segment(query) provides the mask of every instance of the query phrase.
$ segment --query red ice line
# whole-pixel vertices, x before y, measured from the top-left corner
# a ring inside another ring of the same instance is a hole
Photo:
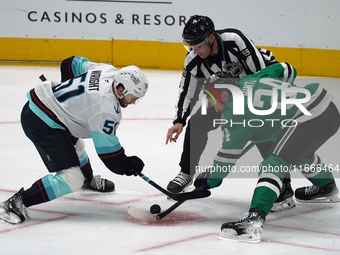
[[[173,120],[173,118],[123,118],[123,120]],[[3,124],[17,124],[21,122],[19,121],[0,121],[0,125]]]
[[[174,241],[155,246],[145,248],[137,250],[136,252],[141,252],[153,250],[185,242],[192,240],[204,238],[208,236],[214,235],[218,236],[220,234],[218,233],[207,233],[197,236],[195,236]],[[281,244],[285,245],[301,247],[304,248],[321,250],[325,251],[340,252],[340,250],[339,249],[335,249],[320,247],[309,245],[300,244],[287,242],[283,242],[272,240],[262,239],[262,242],[273,243]],[[283,219],[301,215],[301,214],[306,215],[304,214],[312,213],[325,210],[332,209],[332,207],[327,207],[325,208],[320,208],[316,209],[308,210],[308,212],[303,212],[286,215],[279,218],[266,220],[266,223],[268,222],[281,220]],[[330,235],[340,236],[340,234],[334,233],[329,233],[320,231],[316,231],[305,229],[290,227],[281,226],[272,224],[266,224],[268,226],[281,228],[285,228],[293,230],[304,231],[323,234],[327,235],[332,234]]]
[[[283,242],[270,240],[261,240],[264,242],[271,243],[275,243],[284,245],[295,246],[304,248],[320,250],[326,251],[339,252],[340,252],[340,250],[339,249],[335,249],[320,247],[308,245],[298,244],[291,243],[287,242]],[[311,231],[309,232],[313,232],[315,231]]]
[[[75,201],[88,202],[95,202],[100,204],[115,205],[120,205],[129,204],[135,202],[139,202],[139,201],[154,197],[163,196],[165,195],[161,193],[157,193],[157,194],[150,195],[152,194],[147,195],[143,195],[142,197],[134,199],[122,201],[120,202],[102,201],[90,199],[84,199],[74,198],[65,196],[58,198],[60,199],[71,200]],[[0,189],[0,191],[5,192],[15,193],[16,191],[4,189]],[[28,209],[31,210],[31,209],[32,208]],[[53,211],[50,212],[53,213]]]
[[[137,252],[143,252],[152,250],[161,248],[172,245],[197,239],[204,238],[208,236],[214,235],[218,235],[218,233],[211,232],[213,233],[208,233],[200,235],[187,238],[171,242],[166,243],[159,245],[150,247],[137,250]]]
[[[220,233],[211,232],[213,233],[208,233],[183,239],[170,242],[155,246],[145,248],[137,250],[137,252],[141,252],[153,250],[162,248],[180,243],[203,238],[214,235],[218,235]],[[75,215],[75,214],[61,212],[49,211],[29,208],[32,210],[48,213],[64,214],[64,216],[52,219],[30,224],[20,225],[15,228],[4,230],[0,232],[1,233],[9,232],[14,230],[42,224],[54,221],[63,219]],[[102,204],[117,205],[121,205],[133,202],[140,201],[148,197],[154,197],[164,195],[162,194],[155,194],[141,197],[136,199],[119,202],[109,202],[87,199],[83,199],[64,197],[62,198],[69,200],[81,201],[88,202],[94,202]],[[340,249],[335,249],[299,244],[287,242],[283,242],[272,240],[262,239],[263,242],[280,244],[320,250],[336,252],[340,252]],[[306,215],[304,214],[312,213],[325,210],[332,209],[332,207],[327,207],[325,208],[320,208],[309,210],[306,212],[301,212],[287,215],[274,219],[269,219],[265,222],[267,223],[272,221],[276,221],[301,215],[301,214]],[[304,231],[322,234],[329,234],[337,236],[340,236],[340,234],[334,233],[330,233],[299,228],[282,226],[271,224],[265,224],[268,226],[280,228],[285,228],[293,230]],[[13,192],[15,191],[0,189],[0,191],[9,192]]]
[[[144,196],[139,198],[128,200],[127,200],[119,202],[101,201],[89,199],[83,199],[68,197],[61,197],[62,199],[78,201],[87,202],[95,202],[101,204],[116,205],[120,205],[129,204],[135,202],[136,202],[149,198],[153,197],[164,196],[164,194],[160,193],[152,195],[142,195]]]
[[[76,215],[76,214],[61,212],[52,211],[35,209],[30,208],[30,210],[42,212],[47,213],[52,213],[65,215],[60,217],[59,217],[34,223],[14,225],[16,226],[13,228],[11,228],[0,231],[0,235],[2,233],[10,232],[16,230],[25,228],[33,226],[39,225],[50,222],[63,219]],[[1,191],[3,191],[2,189]]]
[[[0,124],[17,124],[21,122],[19,121],[3,121],[5,122],[0,122]]]
[[[141,249],[140,249],[135,252],[143,252],[157,249],[162,248],[180,243],[186,242],[192,240],[204,238],[210,236],[217,236],[220,234],[216,232],[211,232],[213,233],[208,233],[197,236],[195,236],[188,238],[171,242],[166,243],[159,245]],[[308,245],[298,244],[291,243],[287,242],[283,242],[270,240],[262,239],[262,242],[273,243],[275,243],[285,245],[294,246],[311,249],[323,250],[326,251],[339,252],[340,250],[336,249],[326,248]]]
[[[0,231],[0,234],[3,233],[9,232],[14,230],[21,229],[33,226],[39,225],[50,222],[67,218],[68,217],[76,215],[76,214],[61,212],[52,211],[48,210],[44,210],[33,208],[29,208],[29,210],[38,211],[46,213],[48,213],[63,214],[64,216],[59,217],[34,223],[21,225],[23,224],[17,224],[15,228],[12,228]],[[81,199],[66,197],[60,197],[67,200],[79,201],[86,202],[95,202],[100,204],[117,205],[122,205],[134,202],[137,202],[147,198],[160,196],[165,194],[160,193],[158,194],[150,195],[145,195],[142,197],[136,199],[121,201],[123,202],[108,202],[95,200],[87,199]],[[12,190],[0,189],[0,191],[5,192],[10,192],[12,193],[17,192]]]

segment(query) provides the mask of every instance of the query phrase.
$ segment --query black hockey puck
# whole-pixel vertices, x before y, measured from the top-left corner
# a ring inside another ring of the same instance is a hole
[[[161,212],[161,207],[157,204],[155,204],[151,206],[150,209],[151,214],[157,214]]]

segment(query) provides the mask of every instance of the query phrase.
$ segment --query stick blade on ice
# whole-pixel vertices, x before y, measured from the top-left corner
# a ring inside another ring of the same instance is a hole
[[[133,217],[135,218],[143,221],[154,222],[158,221],[157,216],[157,214],[153,215],[150,213],[140,209],[133,206],[129,206],[127,210],[128,214]]]

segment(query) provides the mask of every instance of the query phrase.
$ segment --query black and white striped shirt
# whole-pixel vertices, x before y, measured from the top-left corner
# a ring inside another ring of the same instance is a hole
[[[199,78],[207,78],[212,74],[219,71],[226,71],[236,78],[241,78],[249,74],[253,74],[268,66],[277,62],[270,51],[263,49],[258,49],[250,39],[239,30],[228,28],[230,29],[219,30],[214,33],[218,44],[218,52],[217,56],[210,56],[205,59],[201,58],[192,51],[188,53],[185,59],[183,71],[179,87],[179,94],[178,101],[176,105],[176,114],[174,124],[179,123],[186,124],[186,120],[190,113],[190,106],[192,107],[198,99],[199,89],[203,85],[198,83]],[[284,63],[286,67],[285,76],[282,81],[293,82],[296,76],[291,65]]]

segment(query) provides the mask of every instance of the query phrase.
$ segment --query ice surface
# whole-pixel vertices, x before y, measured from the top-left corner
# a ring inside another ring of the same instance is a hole
[[[96,154],[91,140],[86,140],[86,147],[95,173],[116,182],[116,192],[109,194],[103,194],[79,191],[48,203],[28,208],[31,219],[20,225],[11,225],[0,221],[0,246],[1,254],[132,254],[239,254],[340,254],[340,204],[306,204],[298,203],[295,209],[275,214],[269,214],[265,223],[265,229],[262,235],[262,242],[255,244],[232,242],[219,239],[220,226],[225,222],[240,219],[248,209],[253,191],[257,181],[257,173],[247,173],[246,178],[237,178],[232,174],[224,180],[222,186],[213,190],[211,197],[186,202],[165,218],[158,222],[148,223],[134,219],[127,214],[127,206],[132,205],[148,211],[151,205],[158,204],[165,209],[174,203],[139,177],[118,176],[107,170]],[[181,135],[178,142],[165,145],[166,130],[171,127],[181,72],[145,70],[150,84],[149,92],[141,102],[124,110],[123,119],[117,134],[128,155],[137,155],[145,161],[144,173],[163,187],[179,172],[179,162],[184,134]],[[22,187],[29,188],[34,181],[48,174],[32,143],[25,137],[19,121],[21,109],[27,99],[25,93],[39,82],[39,75],[44,74],[48,79],[60,81],[59,67],[36,67],[0,66],[0,151],[0,201],[4,201]],[[339,132],[317,152],[326,164],[339,165],[339,144],[340,132]],[[340,79],[303,77],[298,77],[296,84],[303,85],[312,82],[319,82],[329,91],[333,93],[336,105],[340,108]],[[220,132],[217,130],[210,133],[210,139],[204,154],[204,164],[210,164],[219,146]],[[262,161],[259,154],[254,147],[239,161],[238,165],[256,166]],[[293,173],[292,185],[294,189],[310,183],[299,173]]]

